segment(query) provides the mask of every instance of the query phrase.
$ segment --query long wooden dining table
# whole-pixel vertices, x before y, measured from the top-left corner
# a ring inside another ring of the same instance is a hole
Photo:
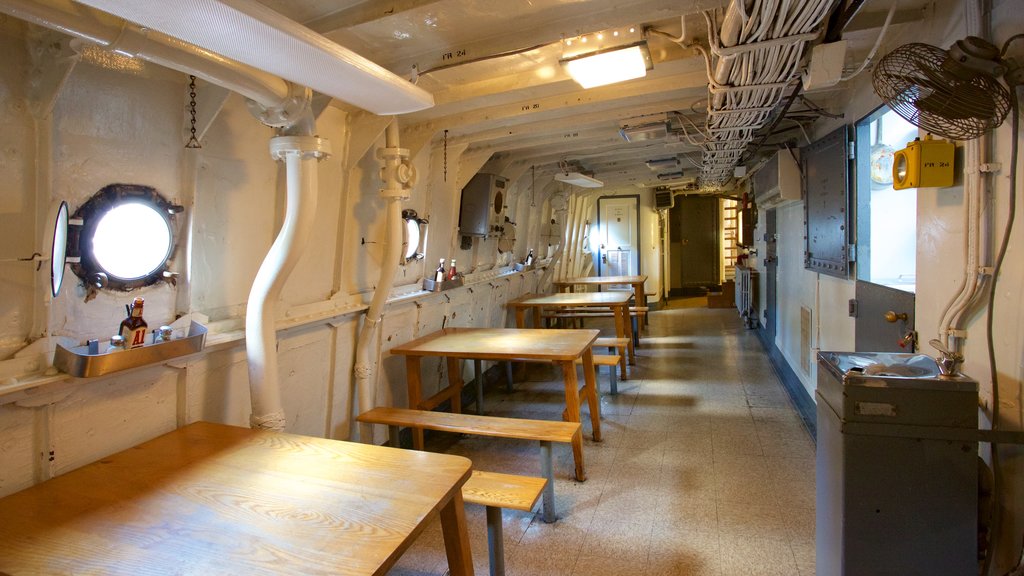
[[[504,361],[549,362],[561,367],[564,384],[566,404],[564,421],[581,422],[579,389],[575,361],[582,358],[584,378],[584,393],[589,409],[594,441],[601,441],[600,418],[591,346],[599,334],[599,330],[563,330],[484,328],[446,328],[390,349],[391,354],[406,356],[409,408],[431,410],[447,400],[451,402],[453,412],[461,411],[462,381],[460,359],[472,359]],[[421,358],[430,356],[447,358],[448,385],[429,398],[422,399]],[[577,480],[585,481],[582,435],[577,435],[572,444]],[[423,449],[424,440],[422,430],[413,429],[413,447],[419,450]]]
[[[632,296],[629,292],[622,291],[606,292],[560,293],[541,295],[531,294],[509,301],[507,305],[515,311],[517,327],[522,328],[526,323],[526,310],[532,310],[533,327],[542,327],[542,313],[545,308],[563,309],[574,308],[606,308],[610,310],[614,319],[617,338],[627,338],[629,343],[627,347],[627,358],[623,358],[622,377],[625,378],[625,361],[631,365],[635,364],[635,352],[631,322],[629,320],[629,302]]]
[[[153,575],[178,574],[211,575],[384,575],[431,520],[439,514],[451,574],[473,575],[461,488],[471,473],[471,462],[463,457],[399,449],[198,422],[0,499],[0,574]]]
[[[632,286],[636,307],[647,308],[645,285],[648,275],[640,275],[602,276],[575,277],[552,281],[552,284],[560,291],[574,292],[577,285],[605,287],[617,285],[628,285]]]

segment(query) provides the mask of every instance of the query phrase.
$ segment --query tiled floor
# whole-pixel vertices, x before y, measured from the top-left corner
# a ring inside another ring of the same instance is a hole
[[[588,438],[584,448],[588,479],[581,484],[572,480],[572,457],[568,446],[555,446],[558,522],[546,525],[537,513],[504,511],[506,569],[508,576],[684,576],[688,575],[751,576],[757,575],[806,576],[814,575],[814,444],[798,418],[754,334],[743,329],[735,310],[688,307],[684,305],[653,312],[628,381],[620,382],[618,396],[604,396],[603,442],[595,443]],[[534,364],[512,395],[497,386],[488,390],[485,401],[487,414],[558,420],[563,407],[562,385],[552,370]],[[433,449],[468,456],[478,469],[539,476],[538,449],[534,443],[451,436],[433,441]],[[396,576],[442,575],[447,567],[439,524],[432,524],[390,573]],[[468,505],[467,516],[477,574],[489,574],[484,508]],[[605,369],[600,369],[599,384],[607,395]]]

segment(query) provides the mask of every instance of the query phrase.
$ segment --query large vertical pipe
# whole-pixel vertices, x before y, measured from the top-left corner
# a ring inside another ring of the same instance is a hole
[[[330,154],[329,141],[313,136],[279,136],[270,140],[271,156],[286,163],[287,203],[283,226],[258,271],[249,295],[245,331],[252,409],[250,427],[278,430],[284,429],[285,421],[278,375],[278,362],[276,342],[275,311],[277,301],[287,279],[301,255],[311,235],[316,213],[318,191],[316,161]]]
[[[385,162],[383,173],[384,186],[379,193],[386,200],[384,253],[378,281],[358,337],[354,370],[360,412],[366,412],[374,407],[376,398],[376,352],[375,339],[384,314],[384,309],[401,262],[403,236],[401,210],[401,201],[409,198],[409,191],[415,179],[415,173],[408,162],[409,150],[399,148],[399,127],[396,119],[387,126],[385,133],[385,149],[378,150],[378,154]],[[372,426],[363,424],[360,428],[359,440],[363,442],[372,442]]]

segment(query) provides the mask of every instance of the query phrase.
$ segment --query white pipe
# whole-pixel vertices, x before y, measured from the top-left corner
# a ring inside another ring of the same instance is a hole
[[[357,341],[354,374],[360,413],[373,409],[376,401],[375,377],[377,364],[375,339],[384,314],[384,309],[401,262],[403,237],[401,210],[401,201],[409,198],[409,191],[416,177],[408,160],[409,150],[399,148],[399,131],[397,118],[387,126],[385,133],[385,148],[377,152],[385,160],[384,176],[386,185],[379,192],[387,201],[385,227],[384,254],[379,277]],[[372,442],[372,426],[360,425],[359,441],[366,443]]]
[[[283,106],[290,96],[288,83],[282,79],[252,67],[223,57],[153,30],[145,30],[116,18],[61,0],[0,0],[0,11],[20,19],[61,32],[91,43],[198,77],[236,92],[268,108]]]
[[[276,159],[282,159],[286,162],[287,204],[283,226],[258,271],[249,295],[246,316],[245,332],[252,407],[250,427],[262,429],[283,430],[285,423],[279,381],[276,340],[275,311],[276,304],[287,278],[302,254],[311,236],[316,213],[318,191],[316,161],[330,154],[329,141],[313,136],[279,136],[270,140],[271,155]]]

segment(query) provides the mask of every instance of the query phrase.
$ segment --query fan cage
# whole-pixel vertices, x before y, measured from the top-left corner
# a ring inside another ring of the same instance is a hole
[[[1010,110],[1009,93],[995,78],[983,73],[964,73],[965,69],[950,59],[946,51],[928,44],[912,43],[898,48],[881,59],[873,73],[873,83],[876,93],[895,111],[906,120],[928,132],[948,139],[967,140],[978,137],[1001,124]]]

